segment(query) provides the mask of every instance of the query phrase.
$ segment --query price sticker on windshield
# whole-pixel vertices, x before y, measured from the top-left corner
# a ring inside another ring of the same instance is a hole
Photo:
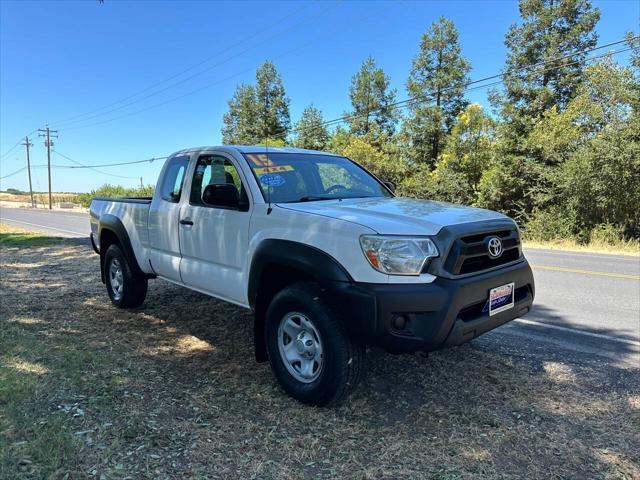
[[[255,168],[254,167],[254,171],[257,175],[261,175],[265,174],[282,172],[289,171],[293,171],[294,169],[292,166],[288,165],[281,165],[279,166]]]
[[[274,167],[278,165],[265,154],[246,154],[246,157],[250,159],[253,164],[259,167]]]

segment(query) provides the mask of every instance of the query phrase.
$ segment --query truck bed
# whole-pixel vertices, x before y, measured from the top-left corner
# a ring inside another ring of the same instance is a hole
[[[148,222],[149,212],[152,200],[152,197],[130,197],[120,198],[94,197],[90,206],[90,219],[92,235],[99,249],[99,232],[101,221],[104,223],[105,219],[116,217],[120,222],[126,231],[134,248],[134,252],[140,261],[144,264],[144,250],[149,245],[148,232]]]

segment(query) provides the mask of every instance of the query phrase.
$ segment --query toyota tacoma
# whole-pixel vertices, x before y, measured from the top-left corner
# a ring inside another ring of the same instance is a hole
[[[363,373],[366,347],[378,347],[393,353],[409,353],[459,345],[530,311],[534,296],[534,281],[529,264],[523,256],[518,227],[512,219],[493,211],[440,202],[395,197],[393,184],[381,181],[357,163],[340,155],[307,150],[258,146],[227,146],[186,149],[170,156],[164,165],[152,198],[94,198],[90,206],[91,242],[100,259],[102,281],[113,304],[121,308],[140,307],[146,296],[148,279],[160,278],[254,311],[254,348],[257,361],[268,361],[281,387],[297,400],[314,405],[334,405],[344,398],[357,384]]]

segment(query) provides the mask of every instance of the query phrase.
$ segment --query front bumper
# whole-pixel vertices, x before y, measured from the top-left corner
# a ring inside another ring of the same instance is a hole
[[[419,351],[431,351],[445,347],[459,345],[527,313],[530,309],[535,295],[534,279],[529,264],[525,261],[486,273],[458,279],[438,278],[430,284],[390,284],[334,283],[333,288],[345,317],[346,326],[354,338],[371,346],[377,346],[394,353],[405,353]],[[491,288],[514,282],[515,295],[513,308],[491,316],[484,309]],[[392,319],[400,315],[405,316],[406,326],[399,330]]]

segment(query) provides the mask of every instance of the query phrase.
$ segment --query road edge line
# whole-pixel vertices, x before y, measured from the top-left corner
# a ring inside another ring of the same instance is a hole
[[[526,319],[519,318],[512,320],[515,322],[530,325],[538,326],[551,329],[572,333],[588,336],[631,345],[640,347],[640,341],[629,340],[608,335],[591,332],[587,332],[579,329],[560,326]]]
[[[44,229],[58,231],[75,235],[83,236],[88,236],[88,233],[83,233],[75,232],[63,229],[27,222],[20,220],[11,219],[7,218],[0,218],[0,222],[4,222],[6,225],[9,222],[14,222],[37,227]],[[45,233],[47,232],[42,232]]]

